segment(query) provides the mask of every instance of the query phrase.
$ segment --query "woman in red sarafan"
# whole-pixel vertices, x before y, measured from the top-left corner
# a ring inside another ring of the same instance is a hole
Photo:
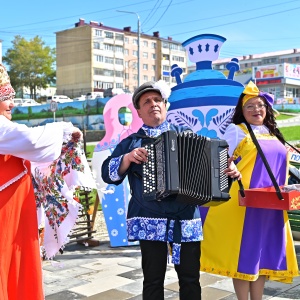
[[[0,300],[39,300],[44,299],[42,279],[42,270],[39,243],[37,217],[36,207],[30,169],[30,162],[50,162],[56,159],[60,154],[64,136],[80,132],[71,123],[61,122],[30,128],[25,125],[13,123],[11,112],[14,106],[13,101],[15,93],[10,83],[9,77],[4,66],[0,64]]]

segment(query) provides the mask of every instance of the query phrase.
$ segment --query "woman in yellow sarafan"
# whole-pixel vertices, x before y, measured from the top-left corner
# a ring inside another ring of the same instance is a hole
[[[228,202],[211,208],[201,207],[201,215],[203,223],[203,235],[204,239],[201,244],[201,271],[232,277],[236,294],[239,300],[248,299],[249,292],[252,300],[261,299],[266,279],[274,280],[287,283],[291,283],[294,277],[299,275],[297,262],[287,211],[244,207],[238,205],[238,183],[234,182],[230,191],[231,198]],[[247,129],[245,122],[249,123],[264,153],[278,184],[283,186],[286,182],[288,161],[287,154],[282,135],[277,128],[272,108],[274,102],[272,95],[259,91],[254,83],[250,82],[241,95],[232,118],[232,123],[228,127],[223,138],[229,143],[229,156],[233,155],[238,168],[242,175],[242,181],[245,189],[273,186],[272,182]]]

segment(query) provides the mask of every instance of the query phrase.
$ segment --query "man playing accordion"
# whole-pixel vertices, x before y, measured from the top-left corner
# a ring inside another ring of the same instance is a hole
[[[169,87],[163,80],[156,82],[146,82],[136,89],[133,95],[133,104],[144,124],[138,131],[120,142],[112,153],[104,162],[102,166],[102,177],[105,182],[118,185],[128,176],[131,192],[131,199],[129,203],[127,217],[128,241],[139,241],[142,255],[142,266],[144,278],[143,285],[143,300],[164,299],[164,280],[167,266],[168,246],[172,248],[172,262],[178,275],[180,299],[186,300],[201,299],[200,274],[200,242],[203,238],[201,218],[197,207],[175,201],[176,195],[169,196],[160,201],[144,201],[142,189],[142,163],[146,162],[148,154],[142,143],[143,139],[150,137],[158,137],[164,132],[172,130],[178,133],[191,129],[184,127],[176,126],[166,121],[167,101],[171,91]],[[229,166],[225,171],[228,176],[239,178],[240,174],[230,159]]]

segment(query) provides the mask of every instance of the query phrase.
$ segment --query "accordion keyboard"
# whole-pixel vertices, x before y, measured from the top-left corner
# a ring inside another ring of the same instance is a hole
[[[147,164],[143,164],[143,193],[146,194],[151,194],[156,191],[156,176],[155,157],[155,151],[154,147],[156,147],[152,144],[145,145],[145,147],[148,153],[148,162]]]

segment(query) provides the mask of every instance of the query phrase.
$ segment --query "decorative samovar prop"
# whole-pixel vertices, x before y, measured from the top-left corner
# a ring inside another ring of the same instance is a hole
[[[221,36],[213,34],[202,34],[193,37],[187,40],[182,44],[188,52],[189,60],[196,64],[196,70],[185,77],[183,83],[181,79],[182,70],[176,64],[172,66],[171,75],[176,78],[177,85],[173,87],[169,98],[170,106],[167,117],[170,122],[179,125],[186,125],[192,128],[194,132],[211,138],[221,138],[230,121],[230,117],[244,88],[242,84],[234,80],[234,73],[239,70],[238,59],[234,58],[225,66],[229,72],[227,78],[222,72],[212,69],[212,62],[218,59],[220,50],[226,39]]]

